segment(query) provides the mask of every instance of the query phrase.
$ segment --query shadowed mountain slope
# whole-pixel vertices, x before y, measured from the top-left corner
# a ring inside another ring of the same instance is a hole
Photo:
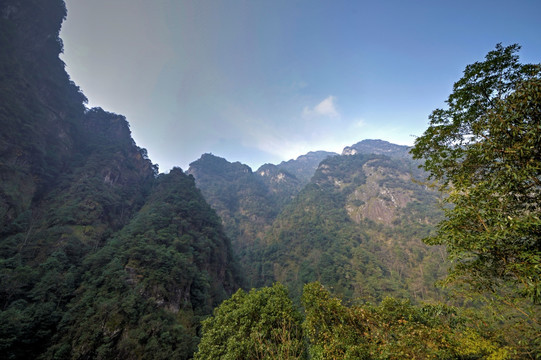
[[[157,177],[157,169],[132,139],[128,123],[123,116],[107,112],[99,108],[87,109],[85,97],[69,78],[59,57],[62,47],[58,32],[67,11],[62,0],[6,0],[0,2],[0,168],[0,354],[7,359],[52,358],[84,358],[191,357],[198,340],[196,329],[202,316],[239,286],[239,275],[233,261],[229,242],[214,211],[206,204],[191,178],[179,170]]]

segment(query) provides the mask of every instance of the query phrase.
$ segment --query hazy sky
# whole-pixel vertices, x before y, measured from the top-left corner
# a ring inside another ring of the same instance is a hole
[[[481,60],[498,43],[523,45],[520,54],[522,62],[541,62],[541,1],[537,0],[425,0],[320,1],[304,0],[67,0],[68,16],[61,33],[68,73],[89,99],[89,106],[96,106],[127,116],[136,144],[147,149],[150,158],[165,172],[175,165],[183,168],[206,152],[248,164],[254,169],[267,162],[277,163],[314,150],[340,151],[344,147],[368,138],[379,138],[408,146],[426,129],[428,116],[435,107],[441,107],[467,64]]]

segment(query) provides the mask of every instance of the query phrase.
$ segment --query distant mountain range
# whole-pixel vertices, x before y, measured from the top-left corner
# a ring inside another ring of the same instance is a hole
[[[5,359],[64,358],[134,358],[191,359],[199,341],[201,322],[217,305],[242,286],[248,288],[282,281],[297,300],[303,283],[318,280],[346,299],[377,300],[390,294],[417,300],[437,299],[440,294],[431,285],[446,270],[441,249],[426,247],[420,240],[429,233],[440,214],[436,206],[436,194],[412,179],[424,179],[405,147],[378,140],[365,140],[345,149],[342,155],[317,150],[278,165],[266,164],[254,171],[248,166],[205,153],[185,173],[177,167],[168,174],[159,174],[144,150],[134,143],[125,117],[96,108],[86,109],[86,98],[69,78],[59,57],[62,48],[58,33],[67,10],[62,0],[0,1],[0,271],[0,353]]]
[[[329,285],[346,298],[363,298],[375,300],[387,295],[396,295],[417,300],[439,297],[439,293],[433,288],[434,281],[445,273],[444,255],[436,248],[430,249],[421,242],[441,215],[437,207],[437,194],[416,181],[422,181],[426,177],[409,155],[409,148],[380,140],[365,140],[345,148],[342,155],[324,152],[311,152],[298,158],[277,165],[265,164],[254,172],[247,166],[208,154],[191,164],[188,173],[192,174],[206,199],[218,211],[251,287],[266,285],[278,280],[288,285],[293,294],[299,294],[302,284],[317,280]]]
[[[395,158],[402,158],[411,159],[408,146],[398,145],[382,140],[363,140],[351,146],[345,147],[342,152],[342,155],[368,154],[383,155]]]

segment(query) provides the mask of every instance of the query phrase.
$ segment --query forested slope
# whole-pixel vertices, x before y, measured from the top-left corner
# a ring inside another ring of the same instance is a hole
[[[0,2],[0,200],[0,352],[3,358],[76,357],[170,358],[175,353],[181,358],[189,358],[197,342],[197,326],[199,319],[239,286],[239,275],[233,263],[229,242],[216,215],[204,201],[192,179],[179,170],[157,177],[157,169],[132,139],[126,118],[97,108],[86,109],[84,96],[69,78],[59,57],[63,45],[57,35],[67,11],[62,0],[32,1],[7,1]]]
[[[318,280],[347,299],[379,300],[386,296],[398,296],[415,300],[437,299],[439,295],[433,284],[445,271],[444,253],[442,249],[430,249],[422,243],[422,238],[428,235],[439,216],[436,194],[413,181],[415,177],[422,180],[423,174],[410,159],[401,159],[380,155],[358,153],[353,155],[335,156],[322,161],[311,181],[290,204],[284,208],[251,256],[260,283],[269,285],[273,281],[278,280],[289,286],[293,296],[299,296],[304,283]]]
[[[59,57],[63,45],[57,35],[67,11],[62,0],[0,0],[0,281],[0,357],[8,359],[185,359],[246,358],[381,359],[418,358],[485,359],[538,358],[540,353],[540,221],[539,215],[541,66],[518,64],[518,46],[496,47],[484,61],[468,66],[447,102],[450,108],[434,110],[429,129],[417,140],[412,160],[408,148],[378,140],[365,140],[346,148],[340,156],[318,151],[278,165],[267,164],[254,172],[247,166],[206,154],[191,165],[188,175],[178,168],[160,175],[145,151],[134,144],[126,118],[99,108],[87,109],[85,96],[69,78]],[[453,296],[458,308],[436,303],[456,288],[444,293],[434,287],[434,281],[443,278],[449,264],[446,249],[454,261],[446,284],[463,285]],[[432,176],[444,197],[428,186],[419,164]],[[274,286],[248,292],[240,290],[222,303],[244,283],[247,287]],[[241,260],[245,272],[239,269],[233,249]],[[427,237],[434,246],[428,247],[420,240]]]
[[[299,298],[303,284],[316,280],[332,287],[334,292],[348,299],[378,300],[390,294],[417,300],[438,299],[439,293],[433,283],[445,274],[445,251],[439,247],[431,249],[422,242],[422,238],[428,236],[441,215],[437,205],[437,194],[424,185],[419,184],[426,176],[409,154],[409,148],[378,140],[365,140],[344,149],[343,155],[321,152],[314,152],[278,165],[266,164],[255,172],[245,165],[228,161],[207,153],[190,165],[189,173],[193,174],[206,199],[219,213],[244,268],[249,286],[271,285],[276,280],[289,286],[292,296]],[[310,181],[306,180],[310,168],[312,172]]]

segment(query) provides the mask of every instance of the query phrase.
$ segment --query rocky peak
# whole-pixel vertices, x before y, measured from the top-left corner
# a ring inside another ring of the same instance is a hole
[[[300,181],[304,184],[307,184],[311,179],[320,163],[327,158],[337,155],[339,155],[333,152],[321,151],[314,151],[298,157],[294,160],[284,161],[277,165],[278,168],[284,170],[293,175]]]
[[[226,179],[233,180],[239,176],[251,176],[253,170],[247,165],[237,162],[232,163],[223,158],[216,156],[210,153],[205,153],[197,160],[191,163],[186,173],[193,175],[197,179],[201,177],[201,175],[206,174],[206,176],[218,176]]]
[[[129,125],[124,116],[104,111],[104,110],[98,107],[97,108],[93,108],[87,111],[84,118],[84,129],[93,136],[98,137],[101,143],[105,142],[114,144],[123,143],[132,144],[133,142]]]
[[[377,140],[367,139],[359,142],[351,146],[345,147],[341,155],[369,154],[384,155],[393,157],[406,158],[411,158],[409,151],[410,147],[406,146],[393,144],[389,142],[382,140]]]

